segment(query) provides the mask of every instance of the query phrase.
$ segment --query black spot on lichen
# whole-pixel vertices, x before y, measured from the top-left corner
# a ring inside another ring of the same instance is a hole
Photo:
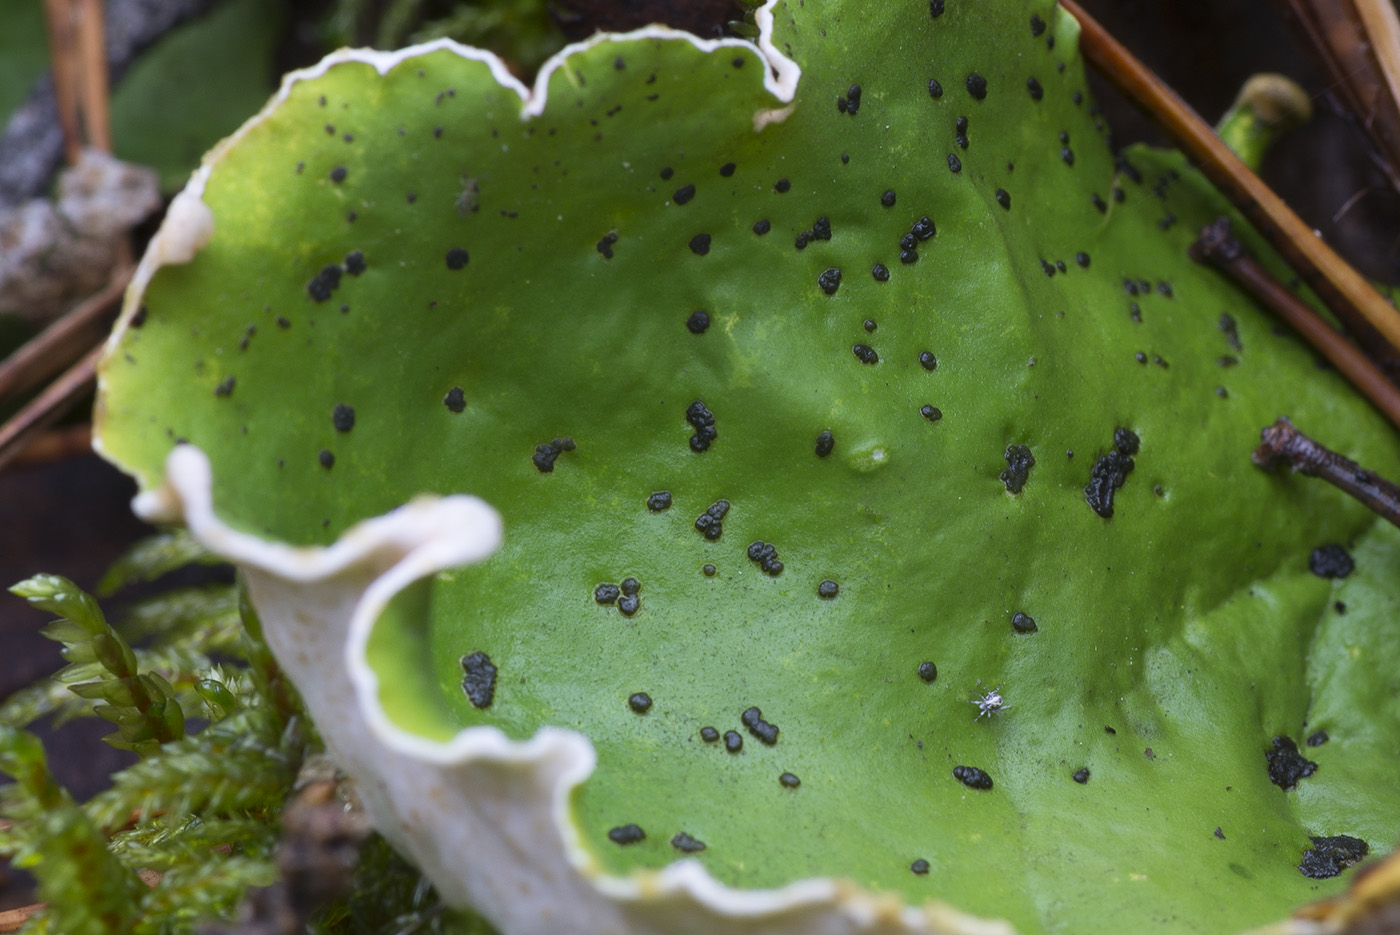
[[[920,858],[913,861],[910,866],[911,872],[917,875],[925,875],[929,872],[930,866],[929,862],[925,859]]]
[[[594,601],[601,605],[609,605],[615,603],[620,595],[620,589],[617,585],[610,583],[604,583],[599,585],[595,588],[594,595]]]
[[[458,386],[454,386],[444,395],[443,402],[447,409],[455,414],[463,412],[465,408],[465,399],[463,387]]]
[[[339,286],[343,270],[339,265],[332,264],[324,267],[307,285],[307,291],[311,298],[318,303],[328,300]]]
[[[610,840],[619,845],[631,845],[645,840],[646,835],[642,828],[635,824],[628,824],[612,828],[607,835]]]
[[[642,692],[638,692],[629,696],[628,701],[628,705],[631,710],[638,714],[645,714],[651,709],[653,702],[649,694]]]
[[[694,184],[689,184],[674,191],[672,198],[677,205],[683,205],[689,202],[696,194],[696,188]]]
[[[1011,625],[1016,632],[1022,634],[1035,633],[1038,629],[1036,622],[1033,617],[1022,612],[1015,612],[1011,619]]]
[[[697,518],[694,524],[695,528],[704,535],[707,540],[718,540],[722,534],[722,522],[730,507],[729,500],[719,499]]]
[[[726,751],[732,754],[736,754],[742,750],[743,740],[741,735],[737,731],[729,730],[724,733],[724,742]]]
[[[873,365],[879,363],[879,357],[877,352],[872,348],[867,345],[861,344],[857,344],[852,347],[852,351],[854,355],[862,364]]]
[[[710,251],[712,239],[710,234],[706,233],[700,233],[691,238],[689,242],[689,247],[694,254],[701,256],[706,255]]]
[[[982,790],[990,790],[993,786],[993,779],[983,770],[973,766],[957,765],[953,770],[953,776],[960,782],[970,788]]]
[[[702,842],[688,834],[684,832],[678,832],[671,840],[672,847],[684,853],[696,853],[706,850],[706,845]]]
[[[465,268],[469,261],[469,255],[466,249],[455,247],[445,253],[445,261],[448,269],[456,271]]]
[[[1122,455],[1129,456],[1137,454],[1140,447],[1140,439],[1135,433],[1128,429],[1120,427],[1115,429],[1114,436],[1114,446]]]
[[[1074,781],[1080,784],[1086,784],[1089,780],[1090,776],[1090,772],[1088,768],[1081,768],[1074,773],[1072,777]]]
[[[1363,840],[1345,835],[1327,837],[1309,836],[1314,846],[1306,851],[1298,868],[1304,876],[1313,879],[1325,879],[1337,876],[1345,869],[1362,860],[1369,852],[1369,845]]]
[[[934,354],[928,351],[924,351],[920,353],[918,360],[920,364],[925,370],[930,371],[936,370],[937,366],[937,360]]]
[[[686,322],[687,328],[694,334],[702,334],[706,331],[710,324],[710,316],[704,310],[696,310],[690,314]]]
[[[1046,22],[1037,14],[1033,14],[1030,19],[1030,27],[1033,37],[1038,37],[1046,30]]]
[[[1004,456],[1008,466],[998,475],[1007,491],[1012,494],[1019,494],[1027,481],[1030,469],[1036,464],[1035,459],[1029,447],[1025,445],[1010,445],[1005,449]]]
[[[818,278],[818,285],[827,296],[834,295],[838,289],[841,281],[841,272],[839,268],[831,267],[822,272]]]
[[[638,594],[641,586],[638,580],[632,577],[628,577],[621,582],[620,589],[623,595],[630,596],[634,596]]]
[[[922,216],[911,225],[910,233],[914,235],[919,241],[925,241],[936,235],[936,227],[933,221],[927,216]]]
[[[236,378],[233,376],[228,376],[214,388],[214,394],[216,397],[225,398],[230,396],[236,384]]]
[[[663,181],[671,179],[675,171],[670,167],[663,167],[660,171],[660,177]]]
[[[779,782],[784,788],[795,789],[799,787],[801,783],[801,779],[791,772],[783,772],[779,777]]]
[[[354,427],[356,418],[354,408],[344,404],[336,404],[332,414],[332,422],[336,430],[343,433],[351,431]]]
[[[1090,262],[1090,256],[1085,252],[1080,252],[1076,253],[1075,258],[1076,263],[1082,268],[1088,269]]]
[[[1226,837],[1221,827],[1217,826],[1213,833],[1216,838],[1220,840],[1225,840]]]
[[[648,498],[646,502],[647,508],[653,512],[659,512],[667,510],[672,506],[672,496],[670,492],[664,490],[652,493]]]
[[[322,449],[318,455],[318,460],[322,467],[328,470],[332,468],[335,462],[335,457],[333,453],[326,449]]]
[[[938,673],[936,664],[931,661],[924,661],[919,663],[916,670],[918,677],[927,684],[936,681]]]
[[[129,323],[130,328],[139,329],[144,325],[148,316],[148,309],[146,305],[142,304],[138,308],[136,312],[132,317]]]
[[[619,236],[616,231],[610,231],[599,240],[596,245],[597,252],[601,254],[605,259],[611,260],[614,256],[613,245],[618,242]]]
[[[938,99],[942,97],[943,93],[943,89],[940,82],[935,79],[930,79],[928,83],[928,92],[931,98]]]
[[[1010,210],[1011,203],[1010,194],[1001,188],[997,188],[995,192],[995,199],[1000,206],[1005,210]]]
[[[703,741],[707,743],[712,743],[718,740],[720,735],[717,729],[712,726],[705,726],[700,729],[700,735]]]
[[[1071,166],[1074,164],[1075,159],[1073,151],[1068,147],[1066,147],[1061,150],[1060,156],[1063,162]]]
[[[1093,206],[1101,213],[1105,213],[1107,210],[1107,203],[1096,193],[1091,194],[1091,199]]]
[[[757,707],[749,707],[741,714],[741,721],[753,736],[768,747],[776,744],[778,739],[779,727],[763,720],[761,710]]]
[[[1327,743],[1330,738],[1326,730],[1317,730],[1308,736],[1306,740],[1307,746],[1314,748],[1319,747]]]
[[[337,183],[343,182],[348,173],[346,167],[342,166],[335,166],[329,174],[330,181]]]
[[[640,599],[638,595],[634,594],[624,594],[618,601],[618,607],[620,612],[626,617],[630,617],[636,614],[640,608]]]
[[[951,172],[958,173],[962,170],[962,165],[959,157],[952,153],[947,154],[947,163]]]
[[[747,548],[747,554],[750,559],[760,566],[762,571],[772,577],[780,575],[784,569],[784,565],[779,559],[776,549],[772,544],[759,541],[755,541]]]
[[[931,18],[937,18],[944,14],[945,8],[945,0],[929,0],[929,9]]]
[[[1354,562],[1345,548],[1338,544],[1326,544],[1314,549],[1309,558],[1309,569],[1313,574],[1323,578],[1338,579],[1347,577],[1354,569]]]
[[[706,452],[717,437],[716,421],[713,414],[701,400],[695,400],[686,410],[685,416],[686,420],[696,431],[690,438],[689,442],[692,450],[698,453]]]
[[[462,657],[460,663],[464,672],[462,687],[470,702],[478,709],[485,709],[492,704],[498,671],[487,654],[478,651]]]
[[[712,577],[716,574],[717,570],[715,565],[707,563],[702,566],[702,573],[707,577]]]
[[[834,449],[834,434],[829,430],[823,430],[818,434],[815,444],[815,452],[818,457],[825,457],[831,454]]]
[[[1092,467],[1090,480],[1084,489],[1086,503],[1101,517],[1107,519],[1114,515],[1113,501],[1116,491],[1122,487],[1135,465],[1132,455],[1138,451],[1139,438],[1127,429],[1119,428],[1114,431],[1115,448],[1095,461]]]
[[[536,446],[532,459],[535,466],[540,473],[551,473],[554,469],[555,462],[561,453],[575,450],[576,446],[573,437],[562,437]]]
[[[876,263],[872,268],[872,276],[876,282],[885,282],[889,280],[890,276],[889,270],[884,264]]]
[[[839,112],[848,114],[854,116],[859,110],[861,99],[861,87],[857,84],[853,84],[848,89],[844,97],[837,98],[837,108]]]
[[[1026,82],[1027,90],[1031,98],[1036,101],[1040,101],[1043,97],[1043,88],[1035,77],[1029,77]]]
[[[1314,774],[1317,768],[1317,764],[1304,758],[1300,753],[1295,743],[1288,736],[1278,736],[1272,739],[1272,748],[1265,753],[1268,773],[1271,782],[1285,791],[1294,788],[1299,781]]]
[[[354,250],[347,254],[344,261],[344,267],[346,272],[352,276],[359,276],[366,270],[367,266],[363,252],[359,250]]]
[[[774,185],[774,190],[778,193],[783,194],[788,192],[791,187],[790,181],[786,178],[780,178]]]
[[[921,416],[931,423],[935,423],[941,420],[943,414],[939,408],[931,405],[926,404],[920,408],[920,412]]]
[[[736,170],[736,164],[732,162],[728,162],[721,166],[719,170],[720,175],[727,178],[732,176]]]
[[[881,204],[886,207],[893,207],[896,203],[896,194],[894,190],[890,189],[885,191],[881,197]]]
[[[817,590],[818,595],[821,599],[828,600],[835,598],[839,593],[839,586],[834,580],[826,579],[819,583]]]
[[[968,92],[973,98],[979,101],[985,99],[987,92],[987,83],[986,79],[976,72],[972,72],[966,79],[965,85]]]
[[[877,323],[872,319],[868,318],[864,320],[863,325],[864,330],[868,333],[874,333],[877,329]]]
[[[1236,320],[1228,313],[1222,313],[1218,325],[1219,329],[1224,335],[1230,347],[1236,351],[1243,351],[1243,346],[1238,334]]]
[[[762,236],[768,233],[771,229],[771,224],[769,220],[765,219],[761,219],[753,224],[753,231],[757,236]]]

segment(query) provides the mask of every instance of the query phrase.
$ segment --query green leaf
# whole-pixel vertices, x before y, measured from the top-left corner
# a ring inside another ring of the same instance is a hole
[[[753,49],[646,36],[593,43],[548,73],[542,113],[531,114],[484,62],[440,48],[388,69],[346,61],[290,84],[284,99],[212,160],[202,191],[216,234],[191,264],[157,269],[104,364],[102,448],[152,489],[177,438],[210,452],[218,515],[238,529],[300,545],[320,544],[420,493],[476,493],[502,512],[508,533],[497,556],[404,589],[377,623],[367,650],[383,708],[396,726],[437,742],[477,725],[523,740],[548,725],[585,733],[599,757],[569,812],[592,865],[621,876],[671,864],[679,831],[708,845],[692,856],[723,884],[760,889],[820,875],[1045,931],[1218,931],[1257,926],[1346,883],[1306,880],[1296,868],[1310,835],[1346,833],[1388,850],[1400,819],[1393,755],[1400,742],[1400,643],[1394,631],[1396,532],[1314,481],[1259,472],[1248,460],[1259,429],[1281,413],[1367,465],[1394,475],[1400,452],[1389,426],[1227,281],[1184,256],[1196,229],[1230,210],[1180,155],[1133,149],[1115,161],[1087,95],[1073,20],[1044,3],[967,4],[803,4],[778,5],[775,44],[803,68],[790,113],[765,83],[767,64]],[[1271,782],[1265,754],[1324,728],[1331,742],[1304,752],[1319,768],[1288,791]],[[1311,551],[1344,542],[1358,569],[1342,581],[1309,572]],[[489,655],[494,694],[463,692],[463,659]],[[1111,509],[1085,487],[1133,461]],[[1003,478],[1015,445],[1036,459],[1017,494]],[[595,589],[639,581],[634,615]],[[730,504],[716,539],[695,524],[721,498]],[[704,727],[737,732],[741,753],[702,740]],[[958,781],[955,766],[986,770],[990,790]],[[1005,706],[982,719],[972,701],[995,689]],[[634,823],[646,840],[619,847],[608,832]]]

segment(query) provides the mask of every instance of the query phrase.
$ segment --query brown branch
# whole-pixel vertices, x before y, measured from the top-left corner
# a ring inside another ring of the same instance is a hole
[[[1208,262],[1227,273],[1295,330],[1332,364],[1395,425],[1400,429],[1400,391],[1369,358],[1350,343],[1258,263],[1231,234],[1229,220],[1221,216],[1213,225],[1203,229],[1199,238],[1188,251],[1197,262]]]
[[[66,414],[93,386],[95,375],[95,364],[103,349],[99,346],[90,351],[39,395],[0,427],[0,469],[13,459],[36,434]]]
[[[18,932],[30,918],[46,908],[47,903],[38,903],[14,909],[0,912],[0,933]]]
[[[1261,430],[1261,444],[1251,455],[1252,462],[1270,472],[1279,465],[1289,465],[1296,473],[1322,478],[1356,499],[1394,525],[1400,526],[1400,488],[1342,455],[1328,449],[1297,430],[1288,417],[1280,417],[1274,424]]]
[[[1078,21],[1081,29],[1080,48],[1086,59],[1131,100],[1145,110],[1199,166],[1201,171],[1246,217],[1300,275],[1351,333],[1366,344],[1373,357],[1383,360],[1400,359],[1400,313],[1363,277],[1341,258],[1215,135],[1197,114],[1072,0],[1060,0],[1060,5]],[[1367,336],[1374,330],[1386,346],[1377,347]]]
[[[0,363],[0,399],[22,392],[50,378],[104,336],[110,323],[104,318],[120,300],[131,278],[133,269],[125,268],[117,271],[107,285],[59,319]]]

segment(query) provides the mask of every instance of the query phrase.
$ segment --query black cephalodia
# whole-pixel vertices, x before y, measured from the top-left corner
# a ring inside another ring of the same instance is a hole
[[[852,352],[857,359],[864,364],[873,365],[879,363],[879,357],[877,352],[872,348],[863,344],[857,344],[852,347]]]
[[[1310,555],[1308,564],[1311,572],[1320,577],[1332,579],[1346,578],[1354,569],[1354,562],[1345,548],[1338,544],[1326,544],[1314,549]]]
[[[618,241],[619,237],[616,231],[612,231],[605,235],[597,242],[596,247],[597,251],[606,259],[611,259],[615,256],[612,247]]]
[[[917,875],[925,875],[930,871],[930,863],[925,859],[920,858],[913,861],[910,866],[910,871]]]
[[[1035,633],[1038,629],[1036,622],[1030,615],[1018,611],[1014,613],[1011,619],[1012,628],[1018,633],[1023,634]]]
[[[228,376],[215,387],[214,392],[214,396],[222,398],[230,396],[236,384],[236,378],[233,376]]]
[[[904,250],[912,250],[918,244],[912,232],[901,236],[899,240],[899,246]]]
[[[673,177],[674,171],[671,167],[663,167],[660,171],[660,178],[664,181],[668,181]]]
[[[753,224],[753,231],[757,236],[762,236],[768,233],[771,229],[771,222],[767,219],[761,219]]]
[[[343,404],[336,404],[332,414],[333,428],[342,433],[351,431],[354,427],[356,419],[354,408]]]
[[[929,0],[929,9],[931,18],[938,18],[945,12],[945,0]]]
[[[710,563],[707,563],[702,566],[702,573],[707,577],[713,577],[717,571],[716,566]]]
[[[885,282],[889,280],[890,276],[889,270],[884,264],[876,263],[871,269],[873,279],[878,282]]]
[[[1140,306],[1135,302],[1130,302],[1129,305],[1130,318],[1134,323],[1142,323],[1142,318]]]
[[[969,788],[983,790],[990,790],[993,786],[992,778],[982,769],[970,766],[958,765],[953,770],[953,777]]]
[[[1013,494],[1019,494],[1023,488],[1028,478],[1029,471],[1036,463],[1033,454],[1027,445],[1010,445],[1005,449],[1004,456],[1008,466],[1000,473],[999,478],[1004,484],[1007,491]]]
[[[1067,272],[1067,266],[1063,260],[1056,260],[1054,265],[1059,272],[1063,273]]]
[[[1129,456],[1137,454],[1140,447],[1140,439],[1135,433],[1128,429],[1121,427],[1115,429],[1114,436],[1114,446],[1122,455]]]
[[[784,788],[793,789],[798,788],[801,783],[801,779],[791,772],[782,772],[779,777],[779,782]]]
[[[1309,836],[1314,846],[1306,851],[1298,868],[1304,876],[1314,879],[1324,879],[1337,876],[1345,869],[1360,861],[1369,853],[1369,845],[1363,840],[1345,835],[1327,837]]]
[[[937,678],[938,673],[936,664],[931,661],[924,661],[919,663],[916,670],[918,677],[926,683],[933,683]]]
[[[1029,94],[1032,99],[1039,102],[1043,96],[1043,88],[1035,77],[1027,78],[1026,86]]]
[[[973,98],[979,101],[985,99],[987,92],[987,83],[986,79],[976,72],[969,74],[966,80],[965,85],[968,92]]]
[[[863,329],[868,333],[874,333],[877,329],[877,323],[872,319],[867,318],[863,322]]]
[[[729,500],[719,499],[696,519],[694,526],[699,531],[709,540],[717,540],[722,535],[722,521],[730,506]]]
[[[1136,434],[1124,428],[1117,428],[1114,434],[1114,449],[1096,460],[1091,470],[1091,479],[1084,489],[1086,501],[1097,514],[1106,519],[1111,518],[1114,513],[1113,502],[1116,491],[1122,487],[1135,465],[1132,455],[1137,453],[1140,442]],[[1145,362],[1144,354],[1139,362]]]
[[[776,192],[781,194],[786,193],[791,189],[791,182],[786,178],[780,178],[774,185],[774,189]]]
[[[597,603],[601,605],[607,605],[615,603],[620,595],[620,589],[617,585],[610,583],[604,583],[598,585],[595,589],[594,594],[594,598]]]
[[[942,414],[940,409],[931,405],[925,405],[920,408],[920,414],[928,421],[932,423],[941,420]]]
[[[703,851],[707,848],[704,843],[684,832],[678,832],[671,840],[671,845],[676,849],[684,853],[694,853]]]
[[[460,413],[464,411],[465,407],[465,399],[463,387],[458,386],[453,386],[443,398],[444,405],[453,413]]]
[[[932,371],[936,369],[938,364],[935,355],[928,351],[924,351],[919,354],[918,360],[921,366],[928,371]]]
[[[1091,194],[1091,200],[1095,208],[1101,213],[1105,213],[1107,209],[1107,203],[1096,193]]]
[[[1307,746],[1315,748],[1326,744],[1330,738],[1326,730],[1317,730],[1308,736],[1306,740]]]
[[[492,662],[487,654],[479,651],[464,656],[459,660],[464,673],[462,687],[470,702],[478,709],[485,709],[492,704],[497,677],[498,669]]]
[[[727,178],[732,176],[736,169],[736,164],[732,162],[728,162],[721,166],[719,170],[720,175]]]
[[[318,460],[321,466],[326,469],[331,469],[335,462],[335,457],[333,453],[326,449],[322,449],[318,455]]]
[[[736,754],[742,750],[743,743],[742,736],[736,731],[730,730],[725,732],[723,736],[726,751],[732,754]]]
[[[572,437],[562,437],[536,446],[532,460],[537,469],[541,473],[549,473],[553,471],[556,460],[561,453],[575,450],[576,445]]]
[[[947,163],[951,172],[958,173],[961,171],[962,165],[959,157],[952,153],[947,154]]]
[[[820,457],[827,457],[834,449],[834,438],[833,433],[829,430],[823,430],[818,434],[815,444],[815,453]]]
[[[1030,19],[1030,28],[1033,36],[1038,37],[1046,30],[1046,22],[1037,14],[1033,14]]]
[[[1218,328],[1224,335],[1231,348],[1237,351],[1242,351],[1243,347],[1238,332],[1236,320],[1228,313],[1222,313],[1218,323]]]
[[[701,400],[696,400],[687,409],[685,415],[687,422],[696,429],[696,433],[690,437],[690,446],[693,451],[700,453],[708,450],[712,442],[717,439],[717,432],[714,415]]]
[[[1225,840],[1226,837],[1221,827],[1217,826],[1213,833],[1216,838],[1220,840]]]
[[[456,271],[466,267],[469,261],[469,255],[467,250],[459,247],[454,247],[447,251],[445,255],[445,262],[448,269]]]
[[[694,184],[689,184],[674,191],[672,198],[673,202],[679,205],[683,205],[689,202],[696,194],[696,188]]]
[[[885,191],[881,197],[881,204],[886,207],[893,207],[896,203],[896,195],[895,190],[891,189]]]
[[[834,580],[826,579],[819,583],[817,590],[818,596],[823,599],[828,600],[835,598],[839,592],[839,586]]]
[[[900,260],[902,264],[909,265],[918,261],[918,255],[915,249],[902,249],[900,255]]]
[[[1003,189],[999,188],[995,192],[995,199],[1002,208],[1009,211],[1011,203],[1010,194]]]
[[[783,572],[784,566],[777,554],[776,548],[771,543],[765,543],[760,540],[751,543],[747,550],[748,557],[760,566],[763,571],[770,576],[775,577]]]
[[[651,697],[646,692],[638,692],[629,696],[628,701],[628,705],[631,710],[638,714],[645,714],[651,709],[653,702]]]
[[[1168,298],[1172,298],[1174,293],[1171,284],[1166,281],[1159,281],[1156,285],[1156,289],[1159,294]]]
[[[709,326],[710,322],[710,317],[707,312],[700,310],[696,310],[691,313],[687,319],[686,324],[688,329],[694,334],[703,334]]]
[[[1054,265],[1044,259],[1040,259],[1040,264],[1044,273],[1048,277],[1052,277],[1055,275],[1056,269]]]
[[[797,250],[803,250],[812,241],[813,236],[811,231],[803,231],[796,235],[794,245]]]
[[[911,227],[910,233],[914,235],[919,241],[925,241],[932,237],[936,234],[936,227],[930,218],[926,216],[921,216]]]
[[[767,746],[775,745],[778,739],[779,730],[777,726],[767,722],[762,717],[761,710],[757,707],[750,707],[741,714],[741,721],[753,736]]]
[[[652,493],[647,499],[646,504],[648,509],[653,512],[659,512],[667,510],[672,506],[672,496],[670,492],[664,490]]]
[[[841,272],[839,268],[831,267],[822,272],[818,278],[818,285],[827,296],[834,295],[838,289],[841,281]]]
[[[633,596],[639,593],[640,587],[640,583],[634,577],[628,577],[621,582],[620,586],[621,592],[625,595]]]
[[[619,598],[617,606],[622,614],[627,617],[631,617],[637,613],[640,607],[640,597],[636,594],[624,594]]]
[[[935,79],[930,79],[928,83],[928,92],[931,97],[935,99],[941,98],[943,94],[943,89],[940,82]]]
[[[961,149],[966,150],[969,148],[969,141],[966,135],[958,134],[955,137],[955,142]]]
[[[1073,151],[1068,147],[1064,147],[1061,151],[1060,156],[1063,162],[1071,166],[1074,164],[1075,159]]]
[[[1304,758],[1300,753],[1295,743],[1288,736],[1276,736],[1272,741],[1270,750],[1265,752],[1268,774],[1271,782],[1285,790],[1291,789],[1302,779],[1310,776],[1317,770],[1317,764]]]
[[[346,167],[342,166],[335,166],[329,174],[330,181],[337,183],[343,182],[348,173]]]
[[[307,291],[311,298],[318,303],[328,300],[339,286],[343,270],[339,265],[332,264],[324,267],[307,285]]]
[[[814,221],[811,231],[811,238],[814,240],[829,241],[832,235],[830,223],[827,217],[819,217]]]
[[[710,234],[706,233],[700,233],[691,238],[689,242],[689,247],[694,254],[702,256],[707,254],[710,251],[712,239]]]
[[[354,250],[346,255],[344,262],[345,271],[350,275],[355,276],[359,276],[366,270],[367,266],[363,252],[359,250]]]
[[[275,321],[278,327],[284,329],[290,328],[291,324],[290,320],[285,317],[279,315]]]
[[[1089,780],[1090,776],[1090,772],[1088,768],[1081,768],[1073,773],[1072,777],[1074,781],[1080,784],[1086,784]]]
[[[608,831],[607,835],[610,840],[619,845],[631,845],[645,840],[646,835],[642,828],[635,824],[628,824],[621,826],[615,827]]]
[[[1085,252],[1080,252],[1076,253],[1075,258],[1076,263],[1082,268],[1088,268],[1090,264],[1090,256]]]
[[[710,743],[716,742],[719,738],[720,734],[717,729],[712,726],[706,726],[701,728],[699,732],[703,742]]]
[[[141,304],[131,318],[129,324],[131,328],[140,329],[145,323],[148,316],[148,309],[146,305]]]
[[[860,106],[862,93],[860,85],[854,84],[848,88],[844,98],[838,98],[837,102],[838,110],[841,112],[854,115],[858,112]]]

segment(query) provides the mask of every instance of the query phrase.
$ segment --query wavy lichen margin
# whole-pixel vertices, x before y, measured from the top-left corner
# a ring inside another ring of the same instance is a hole
[[[291,547],[230,528],[214,512],[209,458],[192,445],[179,445],[168,455],[163,486],[139,495],[133,507],[144,520],[161,523],[183,522],[203,545],[241,567],[273,651],[301,693],[335,759],[355,778],[378,831],[415,860],[449,903],[473,907],[510,935],[578,933],[665,933],[762,932],[775,935],[1011,935],[1009,923],[972,917],[939,902],[909,907],[893,896],[872,894],[846,881],[814,877],[769,890],[743,890],[719,883],[698,860],[682,859],[659,871],[622,877],[606,874],[583,846],[571,817],[571,794],[593,772],[597,758],[589,740],[574,731],[545,727],[526,741],[512,741],[497,727],[468,727],[441,744],[401,729],[383,711],[367,650],[373,627],[397,594],[440,571],[484,560],[501,544],[502,525],[497,512],[475,496],[421,497],[386,515],[360,522],[330,547]],[[382,769],[388,759],[402,764],[393,771]]]

